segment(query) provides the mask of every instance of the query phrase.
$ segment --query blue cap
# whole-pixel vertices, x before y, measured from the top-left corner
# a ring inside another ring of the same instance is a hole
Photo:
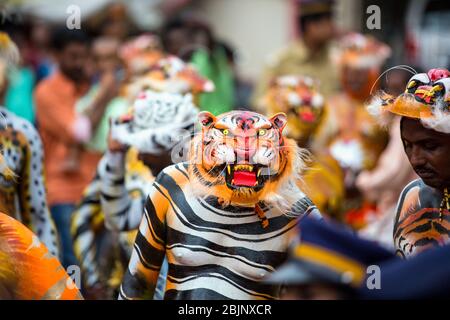
[[[329,282],[340,285],[347,285],[356,288],[362,284],[367,275],[367,267],[374,264],[379,264],[384,261],[396,258],[393,252],[388,251],[374,242],[362,239],[344,225],[328,220],[320,221],[306,217],[300,222],[296,241],[290,247],[288,261],[268,277],[267,283],[304,284],[314,282]]]
[[[359,292],[359,296],[364,299],[413,299],[438,298],[449,297],[450,293],[450,244],[445,246],[432,248],[417,255],[407,260],[399,259],[383,262],[380,266],[380,273],[379,288],[370,289],[365,286],[361,287]]]

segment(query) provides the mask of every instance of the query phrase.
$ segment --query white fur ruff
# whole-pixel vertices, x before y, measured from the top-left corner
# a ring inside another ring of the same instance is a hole
[[[450,112],[446,111],[444,111],[440,108],[435,107],[433,111],[433,117],[429,118],[421,119],[421,123],[427,128],[432,129],[439,132],[447,134],[450,134]]]

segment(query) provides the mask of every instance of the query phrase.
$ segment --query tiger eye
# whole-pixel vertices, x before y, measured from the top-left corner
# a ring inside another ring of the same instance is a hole
[[[265,129],[261,129],[258,131],[258,135],[261,136],[265,135],[266,131]]]
[[[229,134],[229,130],[227,129],[225,129],[222,131],[223,135],[228,135]]]

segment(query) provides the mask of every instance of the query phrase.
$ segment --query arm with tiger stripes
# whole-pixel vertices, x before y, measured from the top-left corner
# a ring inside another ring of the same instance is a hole
[[[41,139],[33,125],[24,119],[15,116],[11,121],[15,131],[23,133],[27,140],[26,147],[23,148],[24,152],[24,158],[19,178],[18,191],[20,206],[22,213],[26,220],[30,219],[30,228],[46,246],[53,255],[57,257],[59,253],[58,242],[56,233],[56,229],[47,204],[47,192],[45,186],[45,182],[43,168],[43,148]]]
[[[164,173],[162,172],[155,181],[152,187],[144,207],[144,212],[141,223],[139,227],[129,265],[122,282],[119,293],[119,299],[152,299],[157,284],[158,278],[165,254],[166,230],[166,214],[169,207],[169,201],[161,191],[160,178]]]
[[[401,193],[397,204],[395,221],[394,219],[393,236],[394,246],[396,250],[396,254],[401,257],[406,258],[414,254],[416,250],[420,251],[422,245],[421,240],[426,233],[427,228],[420,228],[411,233],[411,229],[414,229],[417,221],[420,221],[421,217],[420,211],[425,212],[428,210],[421,207],[420,191],[423,184],[420,179],[416,179],[405,186],[405,187]]]
[[[125,176],[126,156],[124,152],[115,152],[107,151],[99,163],[98,172],[101,183],[101,205],[105,218],[105,224],[108,229],[116,231],[128,231],[137,229],[141,220],[144,204],[144,197],[132,197],[126,187],[125,180]]]
[[[84,280],[86,288],[92,288],[97,284],[105,281],[99,271],[99,262],[97,258],[96,231],[96,226],[101,220],[102,214],[100,204],[100,182],[96,176],[92,182],[85,188],[82,201],[73,213],[71,224],[71,231],[73,242],[74,253],[79,262],[84,276]]]

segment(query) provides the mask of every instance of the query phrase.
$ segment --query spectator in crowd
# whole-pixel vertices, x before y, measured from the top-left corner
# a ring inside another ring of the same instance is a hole
[[[92,103],[97,97],[98,93],[101,88],[102,78],[104,82],[108,78],[116,80],[118,87],[124,78],[124,72],[121,68],[120,60],[118,55],[119,43],[117,39],[109,37],[98,37],[93,42],[91,59],[94,61],[86,64],[87,72],[92,78],[92,84],[89,90],[76,104],[76,112],[81,115],[86,115],[93,111],[89,109],[96,106]],[[107,135],[109,128],[109,119],[124,113],[128,106],[127,100],[122,97],[117,96],[110,100],[105,109],[104,113],[90,139],[85,145],[75,145],[70,148],[67,160],[72,166],[76,167],[83,147],[91,151],[103,153],[107,150]]]
[[[43,20],[35,19],[31,23],[31,30],[30,34],[31,46],[31,61],[34,67],[36,82],[37,83],[51,74],[54,70],[56,66],[50,51],[51,39],[51,24]]]
[[[241,110],[246,109],[250,110],[250,103],[251,95],[253,90],[253,86],[252,82],[248,80],[240,74],[240,58],[239,52],[229,44],[225,42],[221,42],[220,44],[223,48],[225,52],[229,65],[232,70],[234,82],[234,107]]]
[[[71,161],[69,152],[74,145],[81,145],[90,140],[91,134],[96,128],[108,103],[116,94],[117,90],[114,76],[109,74],[100,80],[100,88],[87,113],[82,115],[76,113],[75,107],[76,103],[89,89],[89,79],[85,76],[84,67],[89,53],[89,40],[82,30],[69,30],[65,28],[55,30],[53,37],[53,47],[58,66],[58,70],[49,77],[41,81],[35,91],[35,99],[37,111],[37,119],[44,146],[45,158],[45,166],[48,188],[48,199],[52,215],[57,228],[62,246],[62,261],[64,266],[77,263],[73,253],[70,231],[70,219],[76,203],[80,201],[84,187],[88,184],[94,175],[97,163],[101,157],[100,153],[84,150],[80,153],[78,164]]]
[[[216,90],[200,95],[198,104],[201,110],[209,111],[216,115],[230,111],[235,107],[235,76],[224,46],[217,42],[211,29],[207,23],[196,17],[190,15],[186,15],[168,22],[163,28],[161,32],[162,43],[167,52],[178,56],[194,65],[201,75],[211,80],[214,84]]]
[[[22,118],[34,124],[35,120],[35,112],[33,98],[33,90],[35,83],[35,76],[31,58],[32,56],[32,52],[28,35],[29,30],[28,26],[22,23],[6,23],[3,27],[11,37],[19,49],[21,58],[18,64],[8,72],[9,85],[5,94],[5,105],[7,109]]]
[[[86,19],[86,28],[90,31],[92,35],[103,37],[113,38],[120,42],[125,41],[127,37],[138,32],[137,28],[130,14],[128,5],[124,3],[115,2],[111,2],[105,5],[100,12]]]
[[[334,38],[335,29],[332,17],[332,7],[334,1],[328,0],[303,0],[299,2],[298,25],[302,33],[301,38],[297,40],[286,48],[274,55],[265,69],[258,83],[254,94],[252,103],[254,108],[261,112],[265,111],[263,106],[260,101],[271,81],[278,76],[293,74],[299,74],[316,78],[321,82],[321,89],[326,98],[335,93],[338,88],[338,78],[330,56],[330,41]]]

